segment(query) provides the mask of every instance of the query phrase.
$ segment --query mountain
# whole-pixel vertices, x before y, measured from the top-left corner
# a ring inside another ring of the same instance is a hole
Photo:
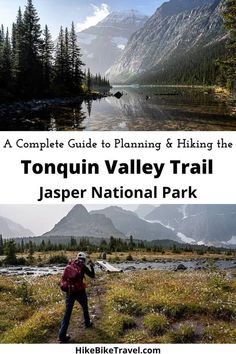
[[[0,233],[3,237],[5,239],[17,238],[24,237],[30,237],[34,236],[33,232],[28,229],[25,228],[19,224],[18,224],[7,218],[3,217],[0,216]]]
[[[106,238],[112,236],[117,237],[124,238],[123,234],[115,228],[111,220],[105,216],[101,214],[96,213],[92,215],[88,213],[85,207],[81,205],[76,205],[65,217],[56,224],[52,230],[44,234],[43,236],[51,237],[52,236],[72,236],[97,237]]]
[[[77,34],[79,43],[83,54],[83,59],[87,66],[91,69],[92,73],[100,73],[103,75],[115,62],[119,58],[132,34],[142,27],[147,20],[148,17],[139,13],[138,11],[132,10],[128,11],[122,11],[113,12],[95,26],[89,28]]]
[[[156,207],[153,205],[147,205],[143,204],[145,205],[139,205],[137,209],[136,208],[135,212],[140,218],[144,218],[144,220],[146,216],[150,214],[153,210],[155,210]]]
[[[146,221],[141,219],[133,212],[125,210],[119,207],[109,207],[102,210],[96,211],[91,211],[90,214],[92,215],[98,213],[104,215],[111,220],[115,227],[121,231],[121,232],[127,236],[133,235],[134,239],[141,240],[145,240],[149,241],[152,240],[156,240],[167,239],[177,241],[182,241],[176,234],[176,233],[158,223],[150,223]]]
[[[221,243],[236,244],[236,205],[161,205],[146,216],[146,219],[152,221],[160,221],[162,224],[175,230],[175,232],[180,233],[198,242],[208,244],[219,244]]]
[[[211,65],[214,58],[220,56],[224,50],[224,43],[226,36],[223,25],[223,21],[220,14],[221,8],[220,0],[171,0],[158,8],[154,15],[130,39],[121,57],[107,72],[109,79],[113,82],[119,83],[130,82],[143,82],[162,83],[169,80],[187,81],[188,77],[197,81],[198,72],[204,69],[205,75],[210,75],[207,65]],[[195,78],[193,74],[195,70]]]

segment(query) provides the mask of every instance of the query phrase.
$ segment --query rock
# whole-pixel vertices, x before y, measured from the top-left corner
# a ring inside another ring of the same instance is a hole
[[[130,271],[135,270],[137,269],[133,266],[129,266],[131,267],[126,267],[124,270],[126,271]]]
[[[115,93],[114,96],[115,97],[118,99],[120,99],[123,95],[123,93],[122,93],[119,91]]]
[[[183,269],[183,271],[187,270],[187,267],[183,264],[179,264],[175,269],[175,271],[182,271]]]

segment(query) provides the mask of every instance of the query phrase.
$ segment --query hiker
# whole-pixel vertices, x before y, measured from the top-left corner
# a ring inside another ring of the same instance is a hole
[[[67,333],[71,316],[75,301],[78,301],[81,306],[82,306],[86,328],[90,328],[93,325],[90,319],[88,307],[88,302],[86,290],[86,285],[83,280],[86,274],[91,278],[95,278],[94,264],[90,259],[86,266],[86,254],[82,252],[77,255],[75,260],[69,263],[69,265],[65,268],[60,285],[62,290],[66,293],[66,306],[64,316],[61,323],[61,327],[59,333],[59,337],[60,343],[66,343],[70,341],[70,337]]]

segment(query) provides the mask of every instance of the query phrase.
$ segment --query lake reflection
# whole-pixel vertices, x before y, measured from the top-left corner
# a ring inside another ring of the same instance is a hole
[[[189,88],[165,87],[119,87],[113,88],[113,93],[119,90],[124,93],[123,97],[119,100],[114,97],[109,97],[94,101],[86,101],[80,104],[65,106],[61,107],[59,106],[44,110],[25,114],[16,114],[12,117],[2,117],[0,121],[0,130],[39,130],[56,131],[69,130],[80,131],[84,130],[91,131],[145,131],[182,130],[186,131],[205,130],[210,130],[214,131],[221,130],[236,130],[236,116],[231,114],[233,107],[228,106],[217,97],[209,90],[202,88]]]

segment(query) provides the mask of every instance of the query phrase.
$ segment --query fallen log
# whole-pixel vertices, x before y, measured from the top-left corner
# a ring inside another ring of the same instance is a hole
[[[123,271],[113,266],[107,262],[105,261],[97,261],[96,263],[101,269],[102,270],[109,273],[118,273],[123,272]]]

